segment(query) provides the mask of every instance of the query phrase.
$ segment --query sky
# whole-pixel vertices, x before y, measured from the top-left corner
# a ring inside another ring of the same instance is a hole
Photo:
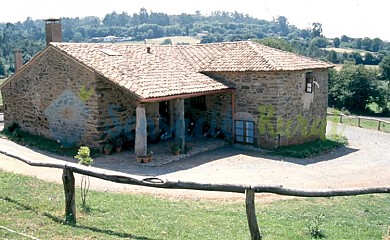
[[[124,12],[131,14],[137,12],[143,7],[150,11],[157,12],[162,12],[170,14],[193,13],[198,10],[203,14],[209,14],[215,10],[244,13],[260,19],[271,20],[279,16],[285,16],[290,24],[302,28],[308,28],[314,22],[322,23],[323,33],[326,37],[339,37],[344,34],[350,37],[368,37],[373,38],[377,37],[390,42],[389,18],[390,0],[329,0],[325,1],[309,0],[141,0],[27,0],[14,0],[12,1],[3,1],[0,6],[0,22],[12,22],[23,21],[28,17],[35,19],[41,19],[55,17],[74,17],[97,16],[102,18],[108,13],[115,11],[119,13]]]

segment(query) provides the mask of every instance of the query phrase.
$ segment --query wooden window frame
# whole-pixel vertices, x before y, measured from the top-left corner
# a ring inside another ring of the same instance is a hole
[[[239,120],[235,120],[235,142],[246,144],[254,145],[255,143],[255,128],[256,130],[255,122],[253,121]],[[238,133],[240,132],[237,130],[242,128],[237,128],[238,124],[236,123],[241,122],[242,122],[242,127],[243,125],[242,132],[243,133],[242,135]],[[247,127],[247,123],[252,123],[253,129],[248,129]],[[248,130],[252,130],[252,136],[249,136],[247,133]],[[242,137],[242,141],[241,141],[237,139],[241,137]],[[250,137],[252,142],[248,141],[248,137],[249,139]]]

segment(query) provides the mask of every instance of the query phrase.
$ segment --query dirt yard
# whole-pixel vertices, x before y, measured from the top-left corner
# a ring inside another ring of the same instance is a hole
[[[344,134],[349,140],[349,146],[336,150],[329,154],[307,159],[298,159],[268,156],[265,152],[244,150],[236,147],[227,147],[223,148],[157,167],[148,167],[143,165],[135,166],[134,164],[127,166],[123,164],[112,164],[111,169],[137,175],[154,176],[164,179],[202,182],[207,183],[229,183],[275,185],[304,189],[334,189],[360,187],[373,187],[390,186],[390,134],[372,130],[362,129],[355,127],[340,125],[339,132],[344,128]],[[114,183],[97,179],[91,177],[91,188],[102,191],[122,192],[140,194],[148,194],[170,198],[201,199],[215,199],[219,201],[228,200],[243,200],[245,195],[241,194],[184,190],[158,189]],[[0,155],[0,169],[7,171],[29,175],[48,181],[61,182],[62,170],[36,167],[31,167],[19,161]],[[280,198],[280,196],[269,194],[259,194],[258,198],[266,201]],[[95,160],[94,167],[107,167],[104,161],[105,157],[100,157]],[[15,144],[0,138],[0,145],[9,148]]]

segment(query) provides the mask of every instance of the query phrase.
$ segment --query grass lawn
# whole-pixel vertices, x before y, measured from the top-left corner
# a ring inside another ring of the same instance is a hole
[[[333,150],[333,149],[341,147],[347,144],[347,140],[345,137],[336,135],[329,135],[323,140],[317,140],[312,142],[301,144],[281,147],[276,149],[269,154],[273,155],[277,155],[296,158],[304,158],[311,157],[323,154]]]
[[[373,129],[377,130],[378,128],[378,121],[372,120],[367,120],[361,119],[361,120],[360,124],[362,128]],[[328,115],[327,118],[328,121],[339,123],[340,122],[340,118],[339,114],[341,113],[340,111],[329,108],[328,107],[328,111],[336,115]],[[342,120],[343,122],[341,123],[354,126],[358,126],[358,120],[357,118],[353,118],[353,116],[349,117],[347,116],[343,116]],[[381,131],[388,132],[390,133],[390,124],[389,124],[382,122],[381,125]]]
[[[246,218],[244,203],[194,200],[169,200],[148,196],[90,191],[87,201],[89,212],[78,212],[77,225],[68,225],[63,222],[64,202],[62,185],[44,182],[35,178],[0,171],[0,226],[41,239],[185,239],[250,239]],[[320,228],[326,239],[381,239],[386,233],[387,228],[390,224],[390,194],[349,197],[319,198],[316,199],[300,198],[292,200],[280,200],[269,203],[257,203],[257,217],[264,239],[311,239],[308,229],[309,225]],[[26,239],[0,228],[0,237],[7,239]],[[321,221],[313,224],[313,220],[320,215],[324,216]],[[77,205],[80,206],[80,198],[76,196]]]

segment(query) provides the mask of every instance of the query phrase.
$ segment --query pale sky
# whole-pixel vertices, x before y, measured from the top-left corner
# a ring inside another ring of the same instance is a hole
[[[319,1],[313,0],[201,0],[88,0],[8,0],[1,3],[0,16],[0,22],[11,22],[24,21],[28,16],[34,19],[40,19],[52,17],[72,17],[97,16],[103,18],[105,14],[115,11],[119,13],[124,12],[131,14],[139,11],[142,6],[151,11],[171,14],[180,13],[194,13],[197,9],[203,14],[208,14],[212,11],[219,10],[232,12],[237,11],[258,18],[268,20],[278,16],[285,16],[291,24],[301,28],[308,28],[312,22],[322,22],[324,35],[328,37],[339,37],[344,34],[351,37],[363,37],[367,36],[371,38],[378,37],[384,40],[390,41],[389,19],[390,0],[326,0]]]

